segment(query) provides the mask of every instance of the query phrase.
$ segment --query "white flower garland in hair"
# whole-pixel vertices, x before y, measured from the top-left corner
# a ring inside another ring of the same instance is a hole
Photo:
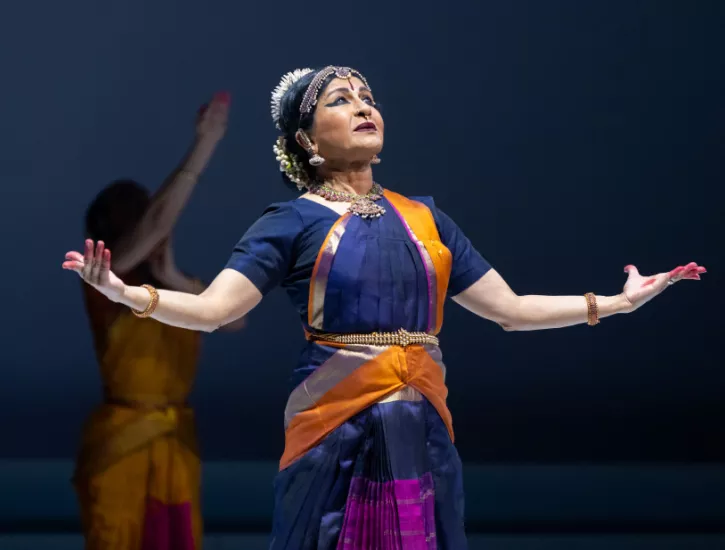
[[[280,124],[281,110],[281,102],[284,96],[291,86],[300,79],[314,70],[306,67],[302,69],[297,69],[291,72],[286,73],[281,79],[279,84],[276,86],[271,95],[271,114],[277,128],[282,129]]]
[[[279,167],[280,171],[285,173],[290,180],[295,183],[300,192],[309,186],[309,178],[303,166],[295,154],[287,152],[286,145],[286,139],[281,135],[273,147],[276,159],[279,163]]]
[[[285,136],[280,136],[273,147],[276,159],[279,163],[279,168],[297,187],[301,191],[310,186],[309,177],[302,163],[298,157],[287,150]],[[301,114],[310,113],[324,80],[329,74],[334,74],[339,78],[350,78],[353,74],[367,84],[364,77],[357,71],[344,67],[329,66],[324,69],[313,78],[310,88],[306,92],[301,108]],[[283,75],[279,83],[271,93],[271,114],[277,128],[281,131],[281,104],[284,97],[292,85],[308,74],[312,73],[314,69],[305,68],[294,70]],[[371,162],[376,163],[380,161],[376,157]]]
[[[302,164],[297,156],[287,151],[285,138],[280,136],[273,147],[276,159],[279,163],[280,171],[286,174],[289,179],[296,184],[297,188],[301,191],[309,186],[309,178]],[[306,75],[313,72],[313,69],[307,68],[303,68],[286,73],[272,92],[271,97],[271,112],[273,120],[277,128],[281,130],[281,102],[287,92],[293,84]]]

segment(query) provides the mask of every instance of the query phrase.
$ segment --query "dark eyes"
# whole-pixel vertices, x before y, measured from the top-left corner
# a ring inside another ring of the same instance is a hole
[[[328,105],[333,106],[337,106],[342,105],[349,102],[347,98],[344,96],[340,96],[335,100],[331,103]],[[375,104],[374,100],[370,97],[363,97],[362,100],[371,106],[375,106]]]

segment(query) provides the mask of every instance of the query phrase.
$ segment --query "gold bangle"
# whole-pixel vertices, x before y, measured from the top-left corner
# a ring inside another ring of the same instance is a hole
[[[149,293],[151,297],[150,301],[145,310],[141,311],[136,310],[132,308],[133,314],[140,318],[146,318],[151,316],[154,312],[158,304],[159,298],[158,292],[155,288],[147,284],[145,284],[140,286],[146,289]]]
[[[590,327],[599,324],[599,315],[597,302],[595,294],[591,293],[588,293],[584,295],[587,302],[588,313],[587,314],[587,323]]]

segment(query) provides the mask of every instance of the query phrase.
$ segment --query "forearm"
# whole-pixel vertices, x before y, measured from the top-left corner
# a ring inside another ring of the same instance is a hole
[[[158,290],[159,298],[158,303],[151,317],[165,324],[192,330],[207,332],[211,332],[217,329],[223,322],[222,315],[215,311],[203,296],[182,292],[167,290]],[[122,304],[137,311],[144,311],[150,303],[151,295],[147,289],[139,286],[126,286],[123,294],[117,301]]]
[[[148,258],[150,253],[171,233],[198,180],[198,175],[208,162],[216,146],[216,140],[208,139],[196,139],[192,147],[178,167],[167,179],[160,190],[154,195],[149,206],[140,222],[134,226],[132,230],[122,236],[115,246],[114,253],[115,270],[121,274],[126,273]]]
[[[588,323],[588,309],[587,302],[584,296],[553,296],[527,295],[525,296],[516,296],[512,302],[512,306],[501,324],[506,330],[521,331],[541,330],[566,327],[581,324]],[[619,313],[627,312],[631,305],[623,294],[615,296],[596,296],[599,320]]]
[[[188,276],[184,273],[174,266],[168,269],[162,274],[152,272],[163,288],[176,291],[198,295],[202,293],[207,286],[197,279]]]
[[[166,236],[171,231],[190,196],[201,174],[208,164],[217,146],[217,140],[197,137],[188,151],[175,170],[169,174],[159,190],[153,195],[149,208],[159,226],[167,229]]]

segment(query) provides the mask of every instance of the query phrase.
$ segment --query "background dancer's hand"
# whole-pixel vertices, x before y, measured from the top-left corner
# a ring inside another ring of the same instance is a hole
[[[196,132],[199,139],[208,140],[215,142],[221,140],[226,131],[229,113],[229,107],[231,98],[229,92],[218,92],[214,96],[209,104],[205,104],[199,109],[196,122]]]
[[[683,279],[694,280],[700,280],[700,275],[706,273],[706,269],[694,262],[692,262],[684,266],[680,266],[668,273],[662,273],[651,276],[642,276],[634,265],[625,266],[624,271],[629,275],[624,287],[623,295],[631,305],[630,311],[634,311],[659,294],[672,284]]]
[[[89,239],[85,241],[85,249],[84,254],[74,251],[68,252],[65,257],[66,261],[62,265],[63,269],[75,271],[85,282],[89,284],[112,301],[118,302],[124,294],[126,285],[111,271],[111,252],[105,248],[103,241],[99,241],[94,245],[93,241]]]

